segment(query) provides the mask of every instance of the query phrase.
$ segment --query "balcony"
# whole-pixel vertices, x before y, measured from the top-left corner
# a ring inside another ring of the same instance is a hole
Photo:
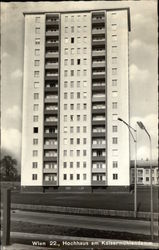
[[[92,109],[92,114],[94,115],[95,114],[99,114],[97,115],[101,114],[99,115],[104,115],[104,118],[103,118],[105,121],[105,107],[104,109],[102,108],[98,109]]]
[[[58,58],[59,56],[59,51],[55,51],[57,52],[46,52],[45,57],[48,58]]]
[[[58,134],[56,133],[44,133],[44,138],[57,138]]]
[[[44,144],[44,149],[57,149],[58,148],[58,144],[52,144],[48,145]],[[57,157],[57,156],[56,155],[56,157]]]
[[[58,72],[57,74],[46,74],[45,79],[46,80],[57,80],[59,76]]]
[[[93,17],[92,20],[93,25],[94,24],[98,23],[96,24],[105,23],[105,18],[103,17]]]
[[[99,86],[92,86],[92,92],[102,92],[100,91],[105,92],[105,85],[103,86],[97,85]]]
[[[102,181],[104,180],[100,181],[96,180],[98,181],[96,181],[92,180],[92,186],[105,186],[106,185],[106,181]]]
[[[106,144],[92,144],[92,149],[105,149],[106,148]]]
[[[45,65],[45,69],[58,69],[59,67],[58,61],[57,63],[46,63]]]
[[[58,121],[44,121],[44,125],[47,126],[57,126],[58,125]]]
[[[57,186],[57,184],[58,186],[57,181],[47,181],[43,180],[43,186]]]
[[[58,29],[56,30],[46,30],[46,36],[58,36],[59,34],[59,30]]]
[[[59,41],[57,40],[58,41],[50,42],[46,42],[45,46],[48,48],[58,47],[59,45]]]
[[[102,138],[100,137],[105,138],[106,134],[105,136],[105,132],[92,132],[92,138],[100,138],[98,137]]]
[[[96,125],[100,125],[98,126],[103,125],[104,126],[106,121],[106,117],[105,120],[94,120],[96,121],[92,120],[92,124],[93,126]]]
[[[57,103],[58,101],[58,96],[50,98],[45,98],[45,103]]]
[[[92,173],[106,173],[106,168],[92,168]]]
[[[105,34],[106,30],[105,32],[105,28],[93,28],[92,30],[92,34]]]
[[[58,86],[54,87],[45,87],[45,92],[49,92],[58,94]]]
[[[92,161],[95,162],[105,162],[106,158],[106,156],[92,156]]]
[[[44,158],[43,158],[45,162],[57,162],[57,155],[56,157],[48,156],[50,157],[44,156]]]
[[[105,49],[103,50],[97,50],[93,49],[92,52],[92,57],[96,57],[99,56],[97,57],[101,56],[105,56],[106,54],[106,50]]]
[[[94,96],[93,94],[92,98],[92,102],[105,102],[106,101],[106,97],[104,96],[99,97],[101,96]]]
[[[106,66],[106,62],[104,61],[93,61],[92,66],[92,68],[96,68],[105,67]]]
[[[58,115],[58,110],[46,110],[45,109],[44,114],[47,114],[50,115],[48,114],[53,115]]]
[[[43,173],[55,173],[55,175],[58,171],[57,168],[43,168]]]

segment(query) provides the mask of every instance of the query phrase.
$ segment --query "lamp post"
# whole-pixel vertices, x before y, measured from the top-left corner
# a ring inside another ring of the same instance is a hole
[[[149,140],[150,148],[150,185],[151,189],[150,194],[150,205],[151,221],[150,229],[151,233],[151,239],[153,242],[154,235],[153,220],[153,192],[152,177],[152,144],[151,137],[144,125],[141,121],[138,121],[137,123],[140,128],[141,129],[145,131],[148,136]]]
[[[135,157],[134,172],[134,216],[136,219],[137,215],[137,130],[133,128],[127,123],[122,119],[120,118],[117,119],[122,122],[127,126],[132,137],[134,142],[135,148]],[[135,133],[136,135],[135,138],[131,130],[133,130]]]

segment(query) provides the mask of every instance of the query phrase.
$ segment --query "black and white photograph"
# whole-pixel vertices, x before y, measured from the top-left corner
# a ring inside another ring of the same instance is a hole
[[[159,91],[158,82],[158,29],[157,0],[119,1],[27,1],[23,2],[1,1],[1,162],[0,173],[1,195],[1,250],[42,250],[49,249],[66,250],[76,249],[80,250],[121,249],[159,249],[159,225],[158,192],[159,188],[158,147],[158,95]]]

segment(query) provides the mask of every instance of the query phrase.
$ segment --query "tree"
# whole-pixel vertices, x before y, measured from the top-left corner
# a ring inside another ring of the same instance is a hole
[[[11,156],[7,155],[6,156],[5,155],[1,161],[1,180],[4,181],[14,181],[16,180],[18,176],[18,172],[16,168],[17,166],[17,160],[12,158]]]

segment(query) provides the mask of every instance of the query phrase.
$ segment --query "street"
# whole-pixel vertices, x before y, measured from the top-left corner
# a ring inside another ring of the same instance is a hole
[[[137,220],[117,219],[96,217],[84,216],[74,215],[56,214],[42,213],[36,212],[32,212],[16,210],[11,214],[11,221],[29,222],[37,224],[57,225],[60,226],[68,226],[81,228],[92,229],[110,231],[125,232],[148,235],[150,234],[150,222],[146,221]],[[155,222],[154,225],[154,232],[156,236],[157,234],[157,222]]]

